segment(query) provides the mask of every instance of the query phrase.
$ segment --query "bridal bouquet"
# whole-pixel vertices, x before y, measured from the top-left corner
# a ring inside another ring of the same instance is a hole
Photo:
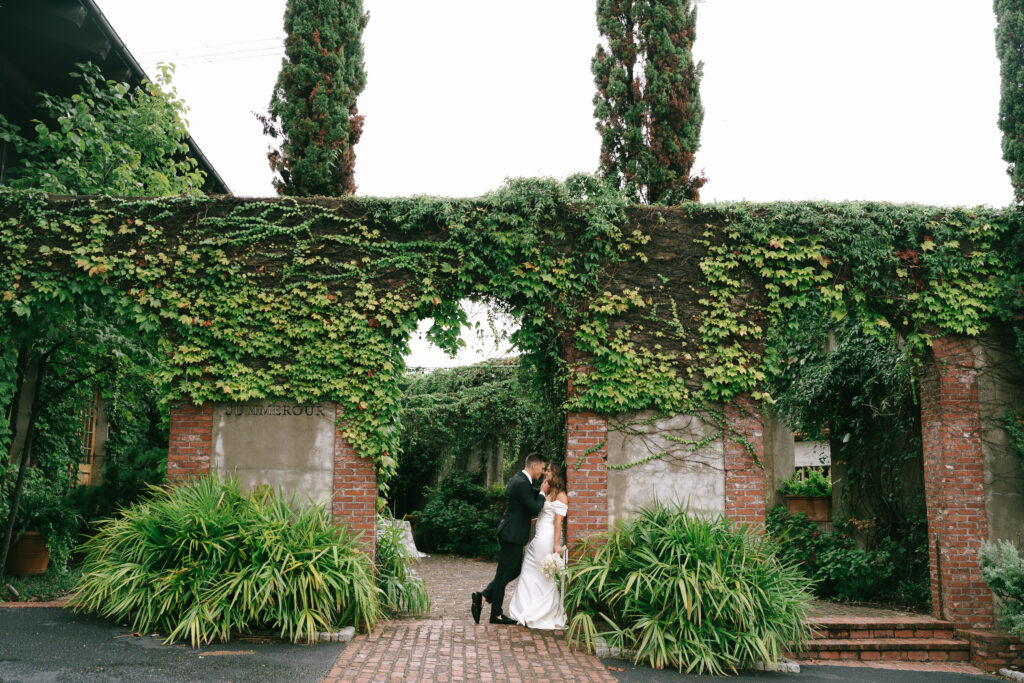
[[[564,574],[566,569],[562,554],[553,552],[543,558],[540,564],[541,572],[546,576],[553,579]]]

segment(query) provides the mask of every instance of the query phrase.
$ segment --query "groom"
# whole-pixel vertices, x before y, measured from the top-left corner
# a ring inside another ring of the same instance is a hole
[[[515,474],[509,481],[506,488],[506,506],[504,514],[497,528],[497,535],[500,542],[500,551],[495,577],[482,592],[474,592],[472,596],[471,611],[474,620],[478,625],[482,608],[482,601],[485,597],[491,606],[489,623],[494,624],[515,624],[516,621],[503,614],[502,605],[507,584],[519,576],[523,560],[523,550],[529,539],[531,519],[537,515],[543,507],[548,487],[546,480],[541,485],[539,493],[533,489],[533,482],[542,477],[547,467],[547,458],[534,452],[526,457],[525,469]]]

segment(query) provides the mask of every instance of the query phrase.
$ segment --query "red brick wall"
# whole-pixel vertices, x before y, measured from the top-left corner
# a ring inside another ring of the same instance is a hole
[[[168,457],[167,478],[169,484],[208,474],[211,466],[210,460],[212,441],[213,405],[211,401],[198,406],[188,401],[183,401],[172,404],[169,419],[170,433]]]
[[[1024,671],[1024,640],[1000,631],[980,630],[955,630],[955,636],[970,641],[970,660],[972,664],[986,671],[997,671],[1002,668],[1008,668]]]
[[[368,458],[360,457],[336,427],[334,464],[332,513],[335,523],[346,523],[352,530],[362,533],[362,539],[371,554],[375,553],[377,481],[373,462]]]
[[[977,555],[981,543],[989,537],[986,508],[976,370],[970,340],[956,337],[941,337],[933,340],[933,356],[919,372],[926,504],[928,521],[933,614],[937,617],[949,620],[959,627],[991,628],[993,624],[993,608],[991,592],[981,578]]]
[[[574,547],[586,536],[608,530],[607,477],[607,423],[604,417],[593,413],[582,412],[567,414],[567,449],[566,472],[569,495],[569,510],[567,516],[567,544]]]
[[[738,442],[735,437],[727,434],[724,439],[725,497],[725,514],[730,520],[761,526],[765,524],[766,496],[765,471],[748,452],[742,443]],[[764,426],[760,406],[747,396],[742,396],[725,405],[725,414],[730,427],[749,442],[757,456],[763,460],[764,454],[763,438]]]

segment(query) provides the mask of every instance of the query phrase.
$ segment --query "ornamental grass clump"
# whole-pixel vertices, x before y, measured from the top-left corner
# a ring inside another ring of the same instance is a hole
[[[654,505],[609,532],[593,538],[584,547],[583,554],[570,569],[564,604],[571,617],[567,639],[592,649],[600,636],[611,647],[631,652],[635,663],[645,663],[658,669],[670,666],[682,671],[721,675],[754,665],[757,661],[776,662],[784,651],[801,651],[810,633],[806,618],[811,596],[811,582],[793,564],[780,560],[773,542],[765,535],[733,524],[724,517],[708,518],[692,516],[686,507]]]
[[[268,629],[294,641],[315,642],[318,633],[347,625],[371,629],[381,616],[381,592],[376,584],[372,562],[351,531],[333,526],[322,506],[298,506],[266,486],[245,494],[237,481],[207,477],[172,488],[153,489],[153,496],[103,523],[97,535],[87,542],[83,573],[71,602],[77,611],[96,614],[144,632],[157,631],[166,634],[166,643],[187,639],[194,646],[227,639],[233,634]]]
[[[385,524],[378,523],[378,532],[376,550],[377,581],[382,593],[382,606],[387,612],[394,613],[404,612],[411,615],[427,615],[430,611],[430,603],[425,581],[416,574],[412,567],[413,556],[403,541],[403,528],[390,517],[384,517]]]

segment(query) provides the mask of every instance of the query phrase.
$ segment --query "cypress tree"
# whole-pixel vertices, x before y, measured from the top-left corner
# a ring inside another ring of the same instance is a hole
[[[999,118],[999,127],[1003,133],[1002,144],[1003,159],[1008,163],[1008,169],[1016,200],[1020,202],[1024,201],[1024,42],[1024,0],[995,0],[994,7],[997,20],[996,37],[997,53],[1001,63],[1001,92]]]
[[[354,193],[355,146],[362,133],[363,116],[358,113],[356,101],[365,86],[362,35],[368,19],[360,0],[289,0],[284,17],[286,35],[285,55],[271,99],[268,115],[258,117],[264,125],[264,131],[279,143],[267,153],[271,167],[277,175],[274,184],[279,194],[298,196],[336,196]]]
[[[703,64],[693,62],[692,47],[695,37],[696,14],[690,0],[597,0],[597,26],[606,43],[598,46],[592,65],[597,92],[594,98],[596,125],[602,137],[600,172],[636,200],[650,204],[699,199],[699,188],[707,181],[703,176],[690,175],[699,140],[704,111],[698,93]]]

